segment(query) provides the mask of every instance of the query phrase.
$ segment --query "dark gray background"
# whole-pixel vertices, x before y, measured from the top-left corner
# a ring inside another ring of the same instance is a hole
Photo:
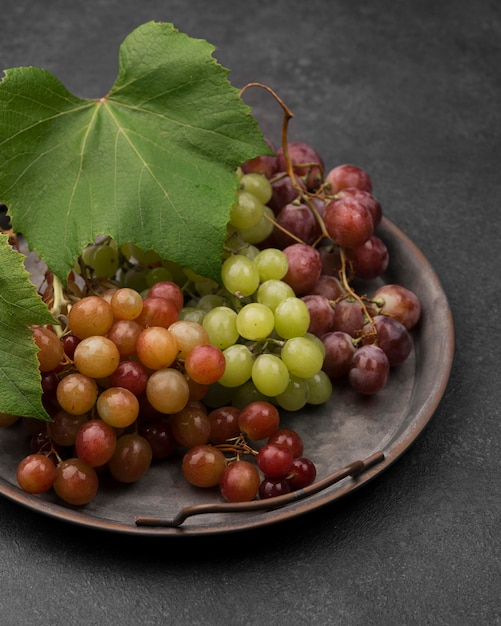
[[[188,541],[131,538],[86,530],[46,518],[4,499],[0,501],[0,621],[4,624],[290,624],[404,624],[491,625],[500,623],[500,483],[499,296],[501,172],[501,9],[497,1],[295,1],[88,0],[80,4],[63,0],[3,0],[1,9],[0,68],[34,64],[54,72],[77,96],[104,96],[116,77],[118,45],[133,28],[151,19],[172,22],[182,31],[217,45],[216,58],[229,69],[235,87],[256,80],[274,87],[295,113],[290,136],[314,144],[328,164],[353,162],[369,170],[385,214],[413,239],[434,267],[448,296],[455,322],[456,354],[449,386],[432,421],[412,449],[374,482],[345,500],[276,527],[223,537]],[[248,98],[265,132],[276,133],[279,115],[265,98]]]

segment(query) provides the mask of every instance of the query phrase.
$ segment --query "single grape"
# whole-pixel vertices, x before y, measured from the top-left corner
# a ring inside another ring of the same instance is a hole
[[[178,310],[176,304],[172,301],[162,297],[152,297],[145,298],[142,310],[136,321],[143,327],[158,327],[169,328],[178,318]]]
[[[218,449],[211,445],[203,444],[192,448],[185,453],[182,462],[182,472],[188,482],[195,486],[205,488],[213,487],[219,484],[223,473],[226,467],[226,459],[223,453]]]
[[[165,459],[171,456],[177,448],[177,443],[174,437],[169,423],[164,419],[156,419],[140,425],[139,434],[147,440],[151,447],[152,453],[152,459],[157,460]]]
[[[241,385],[251,378],[252,371],[252,367],[254,360],[252,353],[246,345],[242,344],[234,344],[222,351],[225,359],[225,369],[218,381],[222,386],[233,388]]]
[[[269,336],[273,331],[275,324],[275,319],[273,311],[265,305],[260,303],[255,302],[244,305],[239,311],[236,318],[236,328],[240,336],[251,341],[262,340]]]
[[[291,286],[281,280],[274,279],[270,279],[260,284],[256,293],[256,301],[265,305],[274,312],[279,304],[288,298],[295,297],[295,294]]]
[[[120,362],[117,368],[109,377],[109,383],[111,387],[121,387],[127,389],[137,396],[138,396],[145,392],[146,386],[148,379],[148,372],[144,366],[138,361],[129,361],[125,360]]]
[[[170,423],[172,434],[178,445],[189,448],[208,443],[211,431],[210,422],[206,412],[202,408],[188,405],[171,416]]]
[[[161,280],[163,281],[158,281],[148,290],[147,299],[154,297],[159,297],[171,301],[175,306],[178,312],[181,310],[184,305],[184,295],[180,286],[171,280]],[[154,268],[158,270],[166,268]]]
[[[185,369],[188,376],[195,381],[202,384],[210,384],[214,383],[220,379],[224,372],[226,363],[223,352],[217,347],[210,344],[202,344],[193,348],[187,356],[185,360]]]
[[[299,298],[295,297],[289,297],[282,301],[274,310],[275,322],[275,329],[279,336],[285,339],[305,335],[309,328],[310,324],[310,317],[308,308],[305,302]]]
[[[80,339],[92,336],[101,335],[106,335],[114,321],[113,311],[110,303],[98,296],[86,296],[72,305],[68,314],[68,325],[71,332]]]
[[[322,183],[325,169],[323,160],[319,153],[309,143],[298,141],[287,143],[287,155],[286,154],[282,145],[277,151],[277,166],[279,170],[286,170],[287,162],[287,156],[291,164],[294,173],[302,179],[308,190],[315,191]]]
[[[388,358],[384,352],[380,347],[373,345],[361,345],[355,352],[352,358],[349,371],[349,382],[352,387],[359,392],[365,395],[371,395],[376,393],[383,389],[387,381],[390,367]]]
[[[134,320],[141,314],[143,307],[143,300],[140,294],[136,291],[130,288],[125,287],[116,290],[113,294],[110,302],[115,319]]]
[[[322,341],[325,347],[325,355],[322,368],[329,378],[338,378],[344,376],[348,373],[355,350],[352,337],[348,333],[341,331],[333,331],[322,336]]]
[[[266,477],[286,477],[292,467],[293,455],[290,449],[284,446],[272,443],[266,443],[259,451],[256,460],[258,467]]]
[[[250,193],[256,197],[264,205],[268,203],[272,196],[272,189],[270,181],[265,175],[254,172],[250,172],[246,174],[243,174],[240,179],[240,184],[245,191]]]
[[[335,194],[342,189],[351,188],[357,188],[371,193],[373,188],[371,179],[365,170],[357,166],[349,164],[343,164],[335,167],[328,172],[325,176],[325,182],[330,188],[330,193]]]
[[[203,325],[189,320],[178,320],[171,325],[168,329],[171,334],[176,338],[179,350],[177,358],[181,359],[185,359],[191,350],[198,345],[204,344],[209,342],[209,336]]]
[[[17,481],[21,489],[27,493],[34,494],[38,494],[46,492],[52,487],[56,478],[56,467],[53,461],[47,455],[35,453],[29,455],[21,460],[17,467],[16,476]]]
[[[385,244],[379,237],[372,235],[366,242],[359,247],[348,249],[346,255],[356,276],[362,279],[367,280],[375,279],[383,274],[387,269],[389,262],[389,253]]]
[[[313,483],[317,473],[315,464],[310,459],[303,457],[298,457],[293,459],[289,472],[287,476],[287,480],[292,490],[296,490],[301,489]]]
[[[337,302],[334,308],[334,315],[331,329],[334,331],[339,331],[347,333],[355,338],[360,336],[363,327],[365,323],[364,313],[361,304],[354,299],[344,299]]]
[[[260,220],[264,212],[264,205],[255,195],[244,190],[240,190],[237,196],[237,200],[233,205],[230,211],[229,221],[231,225],[238,229],[247,229],[256,225]]]
[[[117,440],[115,450],[108,463],[109,473],[118,481],[122,483],[131,483],[136,482],[146,474],[151,465],[152,459],[152,449],[148,441],[143,437],[137,433],[128,433],[120,436]]]
[[[293,458],[301,457],[304,450],[304,444],[302,439],[298,432],[289,428],[280,428],[270,436],[267,442],[283,446],[289,448],[292,454]]]
[[[153,326],[144,329],[140,334],[137,341],[136,348],[137,356],[143,365],[152,370],[158,370],[171,366],[178,355],[179,349],[178,343],[175,335],[166,328],[162,327]]]
[[[259,285],[259,272],[256,263],[252,260],[240,254],[236,254],[229,257],[223,262],[221,270],[221,278],[226,289],[232,294],[242,296],[249,296],[255,292]]]
[[[282,249],[297,242],[299,240],[305,244],[312,245],[318,237],[318,223],[311,209],[305,204],[289,203],[282,207],[276,217],[276,223],[278,224],[273,231],[273,240],[274,244],[277,248]]]
[[[229,502],[248,502],[254,500],[258,493],[261,480],[257,467],[248,461],[242,460],[237,460],[228,464],[221,476],[220,481],[220,490],[224,499]]]
[[[374,228],[376,228],[380,223],[382,219],[382,208],[380,203],[374,197],[371,192],[353,187],[348,187],[340,190],[336,193],[336,197],[340,197],[340,198],[348,196],[353,198],[365,206],[369,211],[372,217]]]
[[[137,341],[144,328],[135,320],[118,320],[113,323],[106,336],[116,345],[121,357],[128,357],[133,355],[136,351]]]
[[[243,241],[249,244],[260,244],[269,238],[273,231],[274,227],[273,221],[274,217],[274,213],[269,207],[265,205],[262,217],[256,224],[248,228],[238,230]],[[247,248],[248,251],[252,250],[254,252],[251,248]],[[243,250],[240,254],[245,254]],[[259,253],[257,249],[256,254]],[[246,256],[250,256],[247,253]]]
[[[185,407],[189,399],[190,389],[187,381],[185,377],[179,370],[171,368],[162,368],[152,373],[148,380],[146,388],[146,395],[149,402],[158,412],[165,414],[170,414],[179,412]]]
[[[412,350],[412,339],[407,329],[400,322],[393,318],[383,315],[377,315],[373,319],[377,334],[377,345],[383,350],[388,358],[390,366],[398,366],[405,362]],[[374,343],[376,339],[369,334],[362,343]],[[372,329],[371,324],[367,324],[365,330],[369,333]]]
[[[308,332],[320,337],[326,333],[331,331],[334,321],[334,310],[328,298],[323,295],[317,294],[311,294],[301,297],[308,309],[310,319],[310,323],[308,328]]]
[[[260,485],[259,492],[259,496],[262,500],[283,495],[291,492],[291,488],[286,479],[282,477],[274,478],[267,477],[263,479]]]
[[[258,268],[260,281],[262,283],[268,280],[281,280],[287,272],[288,268],[288,261],[286,256],[283,251],[275,248],[266,248],[260,251],[259,251],[254,260]]]
[[[109,461],[115,450],[117,437],[115,429],[105,422],[99,419],[92,419],[81,425],[77,431],[74,444],[76,456],[92,467],[98,467],[103,465]]]
[[[290,374],[289,382],[285,390],[281,393],[275,396],[275,402],[282,408],[288,411],[297,411],[303,408],[309,401],[309,389],[305,379]]]
[[[59,410],[54,416],[52,421],[47,424],[47,432],[51,440],[57,445],[65,447],[72,446],[74,445],[78,430],[82,425],[88,421],[88,417],[85,415],[76,415],[68,413],[64,410]]]
[[[415,293],[403,286],[396,284],[386,284],[376,290],[371,298],[377,303],[380,308],[380,312],[397,320],[409,330],[415,327],[421,317],[421,307],[420,302]]]
[[[237,328],[237,313],[228,306],[216,306],[207,312],[202,323],[203,327],[207,334],[208,339],[205,343],[210,343],[222,350],[236,343],[239,335]]]
[[[256,401],[250,403],[239,412],[239,423],[240,431],[250,439],[255,440],[265,439],[277,431],[280,421],[279,413],[276,407],[268,401]]]
[[[58,367],[62,360],[64,355],[64,350],[63,345],[60,340],[54,332],[48,328],[43,326],[32,326],[33,335],[33,339],[38,349],[37,355],[39,363],[39,368],[41,372],[47,372],[53,370]]]
[[[72,372],[62,378],[59,382],[56,389],[56,397],[59,405],[65,411],[73,415],[79,415],[84,414],[91,410],[95,404],[98,394],[98,388],[94,379],[78,372]]]
[[[214,409],[208,413],[208,417],[210,426],[210,433],[209,440],[213,445],[221,444],[230,439],[238,437],[240,433],[239,417],[240,413],[240,409],[233,406],[223,406]]]
[[[97,400],[96,405],[97,413],[102,420],[114,428],[124,428],[134,423],[139,415],[139,402],[134,393],[127,389],[122,387],[110,387],[101,393]]]
[[[72,361],[74,357],[74,352],[76,347],[81,340],[73,334],[70,333],[65,335],[61,339],[61,343],[63,347],[65,355]]]
[[[353,198],[348,196],[331,201],[325,206],[324,223],[328,233],[335,243],[342,247],[349,248],[355,248],[364,244],[373,234],[374,228],[372,217],[368,209],[362,204]]]
[[[290,245],[283,249],[288,261],[288,270],[283,280],[291,286],[297,296],[307,295],[313,288],[317,282],[322,272],[322,262],[319,251],[308,244],[296,243]]]
[[[75,349],[74,360],[75,365],[79,372],[84,375],[89,377],[98,379],[107,377],[113,373],[117,367],[120,361],[120,354],[115,344],[108,337],[97,335],[87,337],[80,342]]]
[[[53,486],[55,492],[63,501],[71,505],[80,506],[87,504],[95,498],[98,492],[99,482],[95,469],[80,459],[76,458],[70,458],[59,463],[56,469],[56,476]]]
[[[332,394],[333,388],[331,380],[325,371],[323,369],[312,377],[305,379],[305,381],[308,387],[308,404],[319,405],[328,401]],[[323,366],[325,369],[325,360]]]
[[[287,340],[281,350],[280,356],[291,374],[303,378],[307,378],[313,376],[321,370],[323,364],[324,356],[323,352],[316,343],[307,337],[294,337]]]
[[[252,367],[252,381],[259,392],[269,397],[273,397],[284,392],[289,382],[289,371],[287,367],[280,357],[273,354],[264,353],[257,356]]]

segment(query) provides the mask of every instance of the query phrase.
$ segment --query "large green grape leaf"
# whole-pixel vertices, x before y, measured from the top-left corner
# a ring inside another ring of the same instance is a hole
[[[0,413],[45,419],[49,418],[41,402],[41,386],[36,347],[29,325],[55,323],[54,319],[36,291],[24,266],[24,255],[12,249],[6,235],[0,235]]]
[[[196,272],[218,280],[227,219],[238,187],[234,170],[242,161],[270,152],[256,122],[228,79],[228,71],[216,62],[212,55],[214,47],[204,40],[192,39],[167,23],[148,22],[131,33],[120,47],[118,78],[107,95],[97,100],[79,98],[69,92],[52,73],[33,67],[8,69],[0,85],[0,200],[8,205],[14,229],[24,235],[30,246],[64,283],[82,248],[100,234],[113,236],[119,245],[131,242],[190,268]]]

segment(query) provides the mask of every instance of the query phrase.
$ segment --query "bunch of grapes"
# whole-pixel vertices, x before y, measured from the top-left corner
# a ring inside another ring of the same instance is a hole
[[[42,295],[58,311],[62,328],[33,327],[33,334],[38,350],[44,404],[53,421],[23,420],[30,435],[30,454],[20,461],[17,474],[20,487],[31,494],[54,490],[63,501],[73,505],[85,505],[96,496],[102,477],[129,484],[142,478],[151,466],[182,450],[182,471],[188,482],[199,487],[219,487],[223,499],[232,502],[277,496],[310,484],[316,476],[315,464],[304,456],[301,435],[280,425],[279,410],[295,411],[328,401],[336,383],[350,384],[358,393],[369,395],[383,390],[392,367],[403,364],[413,348],[411,332],[422,313],[417,296],[402,285],[386,284],[364,293],[367,282],[383,275],[389,263],[388,249],[376,233],[382,217],[381,206],[372,193],[372,180],[362,168],[342,164],[326,173],[321,156],[305,142],[288,143],[272,156],[259,157],[243,164],[237,173],[240,183],[237,198],[230,212],[219,284],[131,243],[120,247],[111,237],[102,237],[84,249],[63,296],[50,279]],[[0,424],[6,426],[16,420],[3,415]]]

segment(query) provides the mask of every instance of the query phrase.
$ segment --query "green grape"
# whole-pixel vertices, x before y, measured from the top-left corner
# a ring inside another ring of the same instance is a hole
[[[251,378],[253,361],[253,356],[249,349],[244,344],[234,344],[223,350],[226,363],[226,368],[218,383],[226,387],[238,387],[243,384]]]
[[[217,306],[207,311],[202,324],[208,335],[210,343],[222,350],[236,343],[238,339],[239,335],[236,322],[237,318],[237,312],[226,306]]]
[[[289,383],[289,371],[286,365],[278,355],[265,353],[256,357],[252,369],[252,380],[258,391],[267,396],[272,397],[276,396],[284,392]]]
[[[296,297],[290,297],[279,303],[274,312],[275,316],[275,330],[282,338],[287,339],[299,336],[303,336],[308,330],[310,322],[310,316],[308,308],[304,301]]]
[[[162,266],[158,266],[148,270],[146,275],[146,279],[148,287],[150,287],[159,282],[166,281],[173,281],[173,276],[170,270],[166,267]]]
[[[309,400],[309,387],[305,379],[291,375],[288,386],[283,393],[277,395],[275,399],[278,405],[285,410],[290,411],[296,411],[301,409],[306,405]]]
[[[321,338],[309,332],[308,332],[303,336],[314,342],[318,347],[322,353],[322,357],[325,358],[326,350],[325,344],[322,342]]]
[[[115,248],[110,245],[96,245],[95,248],[93,258],[93,264],[92,266],[96,275],[100,277],[106,277],[111,278],[115,275],[119,267],[119,257]]]
[[[274,279],[270,279],[260,284],[257,291],[256,296],[257,303],[258,302],[265,305],[273,311],[275,311],[277,306],[288,298],[294,298],[295,294],[292,288],[288,284],[283,281]]]
[[[81,257],[82,260],[85,265],[93,268],[94,255],[95,253],[96,245],[92,244],[87,246],[82,250]]]
[[[322,351],[315,342],[304,336],[299,336],[288,339],[282,348],[280,356],[290,372],[294,375],[299,377],[306,378],[312,377],[320,371],[323,365],[324,356]]]
[[[253,227],[259,222],[264,212],[264,204],[254,195],[244,190],[238,192],[237,201],[232,207],[230,211],[229,221],[231,225],[238,229],[244,229]]]
[[[249,380],[235,390],[233,391],[233,395],[231,403],[233,406],[241,409],[256,401],[269,401],[269,397],[258,390],[252,380]],[[205,404],[205,397],[204,402]]]
[[[328,401],[332,394],[333,388],[332,382],[328,375],[321,369],[318,373],[311,377],[305,379],[309,389],[309,394],[308,403],[314,405],[322,404]]]
[[[253,341],[264,339],[270,335],[274,328],[274,316],[273,311],[263,304],[257,303],[249,303],[240,309],[236,317],[236,328],[239,334],[245,339]]]
[[[120,247],[120,251],[127,260],[136,260],[140,264],[144,266],[150,266],[161,262],[162,260],[159,254],[152,250],[145,251],[135,244],[127,243]]]
[[[268,280],[281,280],[286,275],[288,268],[288,258],[282,250],[274,248],[265,248],[259,252],[254,260],[257,265],[260,277],[260,281],[264,282]]]
[[[259,273],[256,265],[254,261],[240,254],[236,254],[228,258],[223,262],[221,270],[221,275],[224,286],[231,294],[238,295],[243,297],[252,295],[257,289],[259,285]]]
[[[223,296],[219,294],[213,294],[209,293],[200,297],[197,304],[198,308],[199,308],[207,312],[219,306],[225,306],[225,300]]]
[[[206,314],[206,311],[200,308],[193,306],[184,306],[180,311],[178,315],[178,320],[186,320],[196,322],[202,324],[204,318]]]
[[[268,238],[272,234],[274,227],[274,221],[275,217],[273,211],[267,206],[265,206],[263,214],[259,222],[250,228],[240,229],[240,234],[243,240],[251,244],[257,244],[262,242]]]
[[[271,184],[267,177],[258,173],[247,173],[240,177],[240,182],[244,190],[256,196],[263,204],[267,204],[270,200],[273,192]]]
[[[143,268],[137,267],[133,267],[128,270],[123,274],[121,278],[121,282],[122,286],[131,288],[137,290],[135,291],[141,292],[148,289],[146,274],[148,273]]]

